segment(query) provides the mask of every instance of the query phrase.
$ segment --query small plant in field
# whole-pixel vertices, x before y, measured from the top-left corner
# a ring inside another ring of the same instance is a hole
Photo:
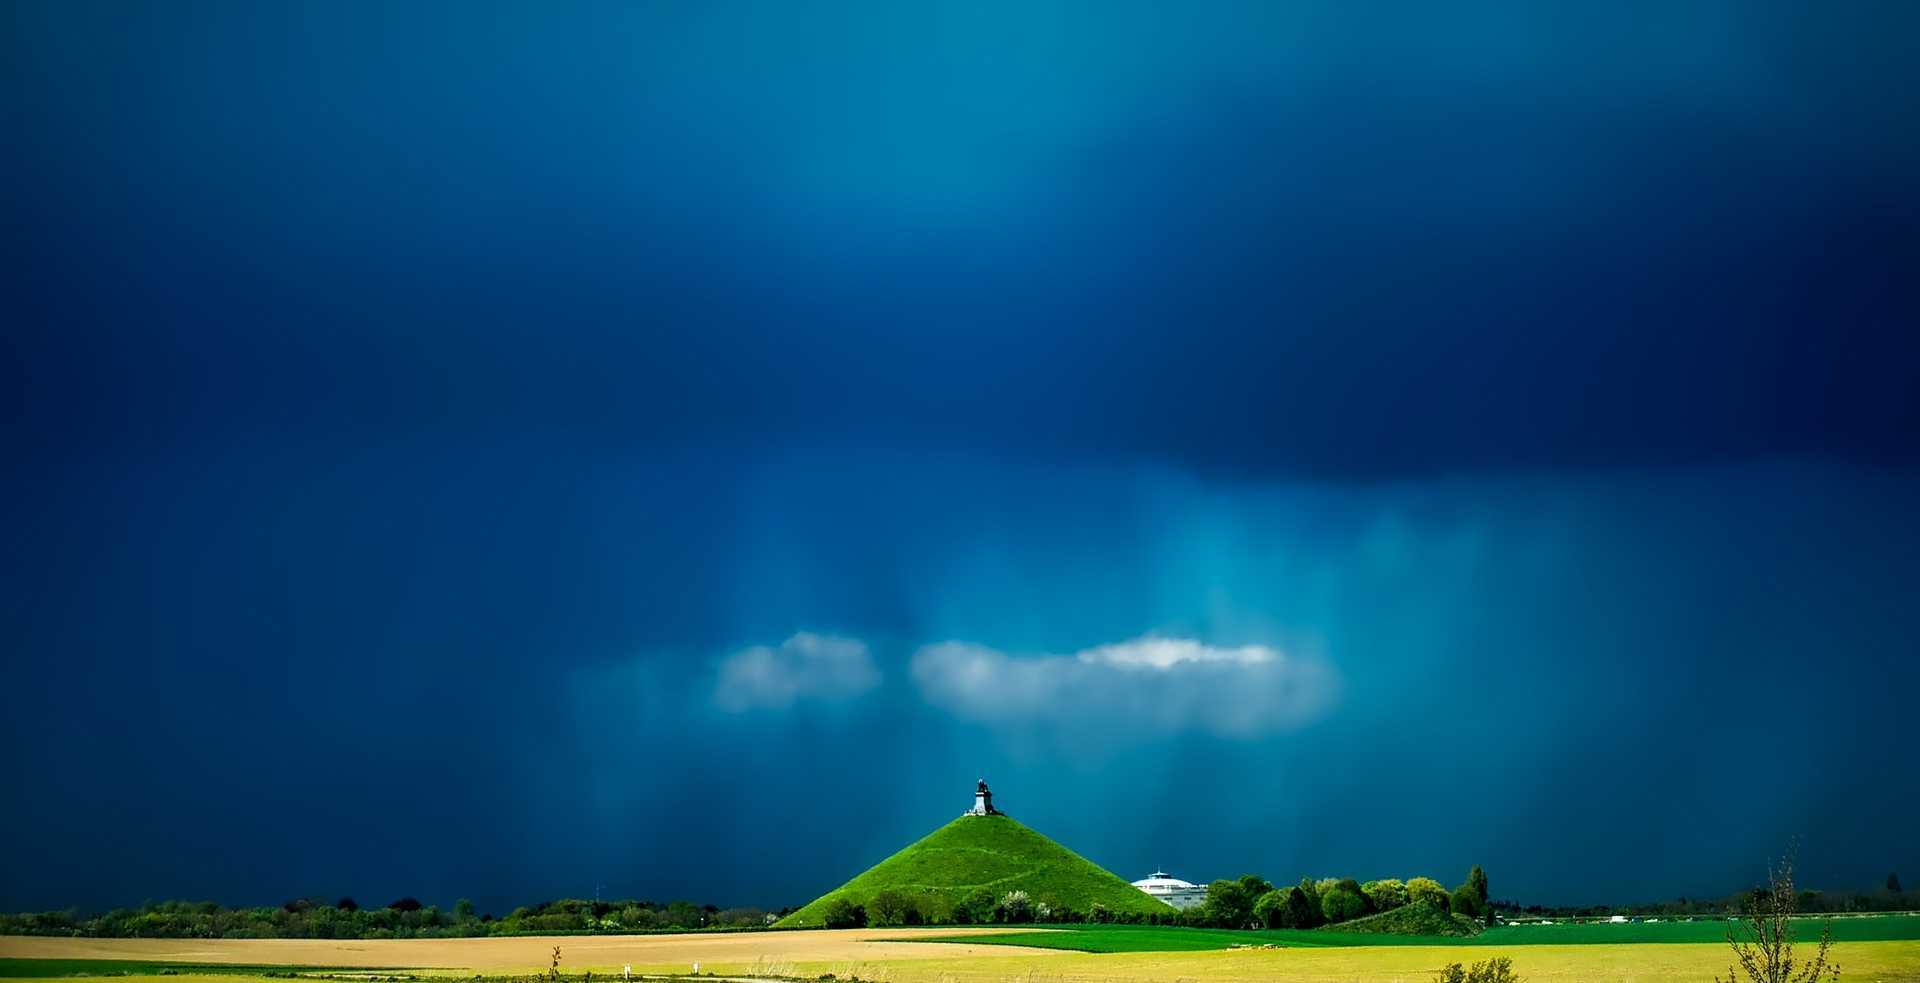
[[[561,947],[557,945],[552,948],[550,965],[547,977],[550,981],[558,981],[560,977],[559,966],[562,958],[561,953]]]
[[[1812,960],[1796,964],[1792,919],[1798,904],[1793,878],[1793,857],[1791,853],[1776,865],[1769,865],[1768,887],[1754,891],[1740,920],[1730,921],[1725,935],[1736,961],[1723,982],[1716,976],[1718,983],[1808,983],[1839,980],[1839,964],[1829,962],[1831,923],[1824,925]]]
[[[1512,963],[1509,958],[1498,957],[1464,967],[1459,963],[1448,964],[1436,974],[1436,983],[1520,983],[1520,978],[1512,972]]]

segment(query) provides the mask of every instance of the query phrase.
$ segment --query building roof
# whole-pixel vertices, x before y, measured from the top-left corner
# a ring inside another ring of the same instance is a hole
[[[1199,886],[1190,882],[1172,877],[1164,871],[1156,871],[1146,878],[1132,882],[1135,887],[1144,890],[1156,888],[1175,890],[1196,888]]]

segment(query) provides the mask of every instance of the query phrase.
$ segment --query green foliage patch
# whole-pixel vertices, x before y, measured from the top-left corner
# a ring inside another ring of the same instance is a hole
[[[1472,937],[1482,930],[1476,921],[1464,916],[1453,914],[1425,901],[1405,905],[1373,915],[1326,926],[1320,931],[1443,937]]]

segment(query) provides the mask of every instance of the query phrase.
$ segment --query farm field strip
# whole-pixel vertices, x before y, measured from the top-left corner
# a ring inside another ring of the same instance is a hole
[[[624,966],[705,963],[750,963],[759,959],[791,962],[925,957],[931,955],[1007,955],[1007,949],[967,943],[965,937],[974,934],[1007,935],[1006,929],[900,929],[896,928],[735,933],[695,933],[627,936],[526,936],[444,939],[368,940],[285,939],[115,939],[0,935],[0,959],[127,960],[152,963],[233,964],[257,967],[348,966],[373,969],[456,970],[468,973],[524,973],[547,968],[553,947],[562,948],[562,972],[619,973]],[[878,940],[938,934],[951,940],[937,943]]]

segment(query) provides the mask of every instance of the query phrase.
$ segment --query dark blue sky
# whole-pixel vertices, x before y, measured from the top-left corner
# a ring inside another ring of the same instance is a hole
[[[1010,812],[1122,874],[1458,876],[1483,862],[1499,896],[1554,903],[1723,893],[1799,835],[1804,881],[1853,888],[1920,866],[1912,727],[1920,614],[1920,82],[1911,3],[1033,5],[13,3],[0,6],[4,332],[0,339],[0,625],[8,776],[0,816],[0,907],[93,906],[175,895],[264,903],[301,893],[474,898],[487,908],[592,893],[798,904],[956,813],[982,773]]]

